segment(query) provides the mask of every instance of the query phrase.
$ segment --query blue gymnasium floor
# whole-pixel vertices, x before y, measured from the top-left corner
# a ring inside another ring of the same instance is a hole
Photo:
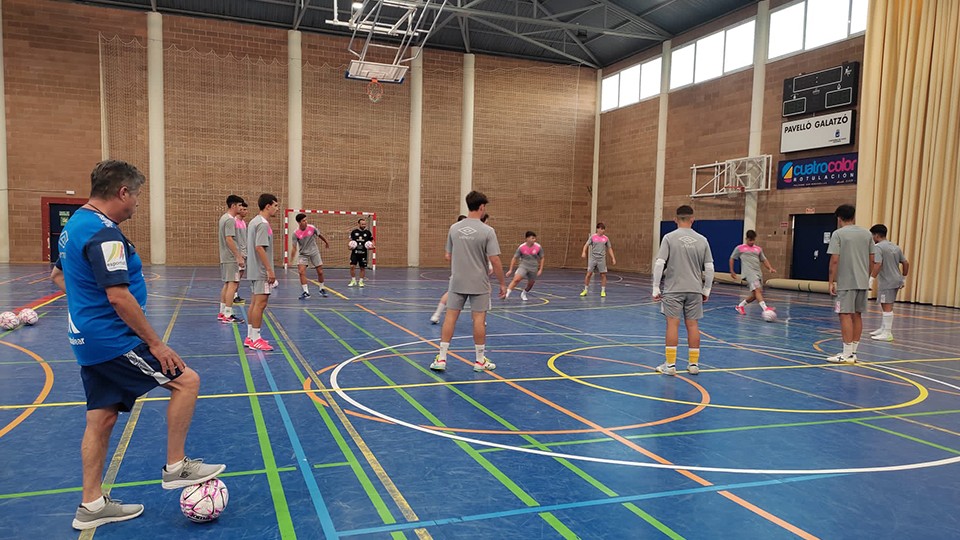
[[[148,268],[151,322],[202,377],[202,390],[188,444],[188,454],[228,464],[229,508],[217,522],[197,526],[179,515],[178,493],[159,489],[165,437],[165,390],[151,391],[138,414],[123,414],[113,434],[108,482],[115,498],[147,504],[142,518],[96,529],[96,539],[195,538],[490,538],[955,538],[960,530],[960,355],[960,310],[898,304],[894,343],[862,342],[859,366],[831,366],[822,359],[839,348],[838,324],[826,296],[770,290],[767,295],[781,317],[776,324],[764,324],[754,304],[743,318],[732,310],[741,289],[719,284],[706,307],[701,375],[669,377],[652,372],[663,356],[663,319],[649,297],[649,280],[643,276],[610,274],[609,297],[579,297],[580,271],[548,270],[528,301],[497,302],[489,320],[488,356],[500,366],[493,374],[475,374],[464,360],[473,358],[466,320],[458,325],[454,359],[444,375],[427,370],[441,329],[427,321],[448,277],[445,270],[380,269],[364,289],[346,288],[346,270],[328,270],[328,282],[339,295],[300,302],[295,272],[286,274],[271,301],[264,333],[278,349],[265,355],[241,349],[242,329],[216,322],[219,283],[216,268]],[[6,309],[43,302],[40,324],[0,335],[0,538],[71,539],[81,536],[69,526],[79,498],[83,391],[65,336],[65,299],[52,300],[45,266],[0,266],[0,296]],[[865,328],[874,329],[881,318],[872,304]]]

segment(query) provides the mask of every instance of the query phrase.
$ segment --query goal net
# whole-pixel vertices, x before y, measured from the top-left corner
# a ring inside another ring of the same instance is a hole
[[[330,245],[328,250],[318,238],[324,268],[348,268],[350,259],[349,233],[356,228],[358,219],[363,218],[367,219],[367,227],[372,233],[375,243],[377,239],[377,216],[376,212],[328,210],[285,209],[283,225],[284,245],[284,269],[297,264],[293,258],[296,250],[293,234],[298,227],[295,217],[301,213],[306,214],[308,223],[317,228]],[[376,270],[376,246],[369,250],[368,266]]]

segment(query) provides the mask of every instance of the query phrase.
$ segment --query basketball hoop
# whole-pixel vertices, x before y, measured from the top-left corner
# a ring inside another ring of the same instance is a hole
[[[746,189],[742,186],[736,185],[724,185],[723,188],[723,193],[729,198],[734,198],[744,193]]]
[[[366,87],[366,91],[371,102],[375,103],[379,102],[383,95],[384,91],[383,85],[375,78],[372,78]]]

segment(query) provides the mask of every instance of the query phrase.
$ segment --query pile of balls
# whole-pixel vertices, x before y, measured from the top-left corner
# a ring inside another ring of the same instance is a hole
[[[37,323],[39,318],[36,312],[32,309],[28,308],[24,308],[17,314],[10,311],[0,313],[0,327],[4,330],[13,330],[18,328],[22,325],[26,325],[31,326]]]

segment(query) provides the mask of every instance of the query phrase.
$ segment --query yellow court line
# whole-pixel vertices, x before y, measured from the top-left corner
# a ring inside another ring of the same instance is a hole
[[[332,288],[325,283],[324,288],[338,297],[344,300],[349,300],[349,298],[345,296],[341,293]],[[320,285],[319,281],[311,279],[309,281],[314,284],[318,286]]]

